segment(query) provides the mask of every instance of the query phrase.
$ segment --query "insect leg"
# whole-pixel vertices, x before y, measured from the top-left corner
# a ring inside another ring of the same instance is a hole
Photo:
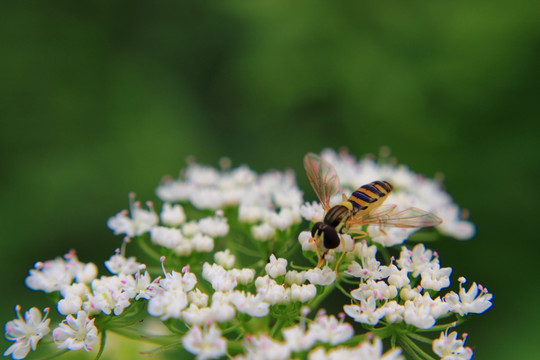
[[[317,255],[319,256],[319,260],[316,267],[317,268],[321,267],[324,262],[324,259],[327,254],[329,250],[327,250],[322,254],[324,255],[320,256],[319,255],[317,250]]]
[[[340,236],[340,241],[342,248],[342,253],[339,258],[336,264],[334,272],[336,273],[336,277],[337,275],[337,273],[338,267],[346,251],[345,248],[345,241],[344,241],[342,236]]]
[[[359,235],[352,237],[353,243],[353,247],[352,251],[354,251],[357,239],[361,239],[370,235],[366,232],[364,231],[360,231],[357,233],[361,235]]]
[[[317,268],[321,266],[324,259],[324,257],[326,254],[326,252],[324,253],[322,257],[321,256],[319,251],[320,237],[319,235],[317,238],[313,237],[308,241],[311,242],[315,242],[315,250],[318,260],[317,264]]]

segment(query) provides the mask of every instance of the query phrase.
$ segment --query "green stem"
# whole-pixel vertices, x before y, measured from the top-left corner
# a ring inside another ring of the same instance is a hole
[[[178,347],[182,345],[182,344],[181,340],[180,342],[172,343],[173,344],[164,345],[149,351],[139,353],[142,355],[152,355],[159,352],[168,350],[173,348]]]
[[[422,359],[414,350],[410,345],[410,344],[403,340],[407,337],[405,336],[403,337],[399,337],[399,343],[402,348],[407,355],[412,359],[417,360],[422,360]]]
[[[144,238],[140,237],[139,236],[137,243],[142,250],[150,256],[158,261],[160,261],[162,254],[159,253],[155,250],[148,244],[146,242]]]
[[[405,335],[400,337],[401,343],[403,344],[407,344],[407,345],[415,354],[419,359],[432,360],[437,360],[431,356],[423,351],[418,345],[407,336]]]
[[[433,340],[427,337],[414,333],[409,333],[408,336],[413,339],[427,344],[432,344]]]
[[[106,338],[106,334],[108,333],[104,330],[101,335],[100,345],[98,353],[95,359],[96,360],[100,359],[101,356],[105,348]]]
[[[352,297],[349,292],[348,292],[338,283],[336,286],[338,289],[339,290],[347,297],[351,298],[352,300]]]
[[[227,245],[229,246],[228,247],[237,251],[243,253],[252,257],[260,258],[261,254],[238,243],[231,243]]]
[[[285,320],[283,317],[279,317],[276,322],[273,326],[271,330],[270,335],[274,339],[279,330],[283,327],[283,322],[284,324]]]
[[[165,336],[154,336],[143,334],[139,332],[132,329],[126,328],[114,328],[109,330],[123,337],[127,338],[131,340],[142,341],[152,344],[157,345],[168,345],[172,342],[169,340],[178,340],[179,336],[169,335]]]
[[[464,318],[457,318],[459,319],[455,321],[450,323],[436,325],[428,329],[418,329],[417,332],[429,332],[440,331],[444,331],[449,328],[457,326],[465,322],[467,320]]]
[[[336,287],[339,282],[339,278],[335,278],[337,279],[330,285],[325,287],[322,294],[315,299],[309,306],[312,309],[317,309],[320,304],[325,298],[331,294],[333,289]]]

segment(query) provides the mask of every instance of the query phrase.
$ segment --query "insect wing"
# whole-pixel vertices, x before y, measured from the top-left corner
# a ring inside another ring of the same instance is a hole
[[[397,205],[393,204],[390,204],[386,205],[382,205],[374,209],[368,214],[363,216],[365,218],[370,218],[379,217],[391,214],[396,209]],[[384,201],[385,200],[381,199],[379,201],[383,200]]]
[[[385,226],[391,227],[410,228],[418,228],[436,226],[442,223],[441,219],[435,215],[426,211],[412,207],[391,215],[377,218],[374,218],[372,223],[381,223]]]
[[[304,167],[309,181],[325,210],[326,212],[330,207],[330,197],[337,192],[339,187],[339,182],[337,174],[333,166],[315,154],[309,153],[304,156]]]
[[[383,227],[414,228],[421,228],[425,227],[436,226],[442,223],[441,219],[435,215],[426,211],[412,207],[396,213],[392,213],[392,210],[383,215],[375,213],[375,216],[373,212],[363,218],[355,219],[353,218],[348,224],[349,228],[349,232],[353,233],[356,231],[360,230],[362,225],[377,225]]]

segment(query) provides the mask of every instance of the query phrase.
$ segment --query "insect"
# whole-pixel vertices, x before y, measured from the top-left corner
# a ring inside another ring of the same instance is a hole
[[[385,227],[413,228],[419,228],[439,225],[443,222],[439,217],[426,211],[412,207],[396,212],[396,205],[382,205],[393,189],[392,185],[386,181],[375,181],[360,187],[353,192],[348,199],[344,193],[342,202],[330,207],[330,197],[339,191],[339,181],[336,171],[332,165],[315,154],[309,153],[304,156],[304,167],[309,181],[324,209],[325,213],[323,222],[318,222],[314,224],[311,231],[312,237],[311,241],[315,241],[318,260],[317,267],[321,266],[328,251],[337,247],[342,243],[342,248],[345,248],[340,234],[358,234],[352,239],[355,240],[366,236],[369,234],[361,229],[365,225],[375,225],[380,227],[383,232]],[[322,256],[318,253],[321,242],[325,250]],[[346,251],[343,251],[336,264],[335,271]]]

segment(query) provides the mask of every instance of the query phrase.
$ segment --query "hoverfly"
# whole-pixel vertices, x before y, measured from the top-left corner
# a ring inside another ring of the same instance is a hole
[[[412,207],[396,213],[396,205],[382,205],[394,187],[388,181],[375,181],[360,187],[353,192],[348,199],[343,193],[343,202],[330,207],[330,199],[339,189],[339,181],[336,171],[332,165],[315,154],[309,153],[304,156],[304,167],[309,181],[325,211],[324,221],[315,223],[311,231],[312,237],[311,241],[315,241],[318,262],[317,267],[321,266],[328,251],[337,247],[342,243],[343,251],[336,264],[336,271],[341,260],[345,253],[345,247],[340,235],[346,233],[357,234],[353,240],[367,236],[369,234],[361,229],[363,225],[378,225],[383,232],[385,227],[418,228],[436,226],[442,223],[441,219],[435,215],[420,209]],[[325,250],[322,256],[318,253],[321,242]]]

